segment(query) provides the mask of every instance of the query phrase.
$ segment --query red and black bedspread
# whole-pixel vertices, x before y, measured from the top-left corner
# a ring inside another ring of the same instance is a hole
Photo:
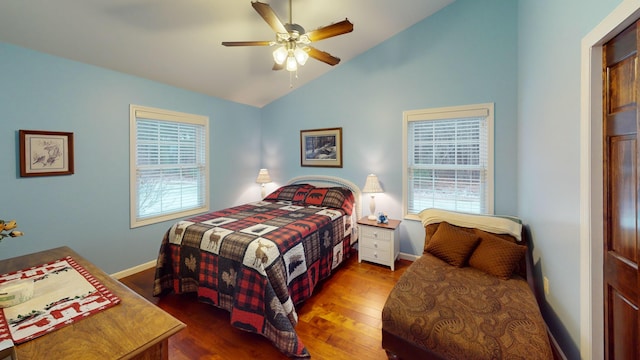
[[[227,310],[231,313],[230,324],[240,329],[261,334],[272,341],[276,347],[289,356],[305,357],[310,356],[294,330],[298,320],[294,305],[310,298],[317,283],[328,276],[349,255],[352,244],[351,233],[351,217],[341,208],[296,205],[290,201],[262,201],[210,213],[176,223],[165,233],[159,253],[154,285],[154,295],[158,296],[172,291],[176,293],[197,292],[199,300]]]

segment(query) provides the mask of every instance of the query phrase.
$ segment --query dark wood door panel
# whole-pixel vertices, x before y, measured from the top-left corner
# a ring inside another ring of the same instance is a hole
[[[633,263],[637,262],[637,250],[636,246],[637,238],[636,222],[637,216],[637,177],[635,171],[637,158],[636,154],[637,150],[635,135],[633,136],[610,137],[609,146],[610,151],[609,162],[609,209],[610,219],[609,240],[606,245],[609,252],[614,252]]]
[[[630,300],[630,303],[637,304],[638,292],[637,284],[638,282],[638,270],[635,264],[620,256],[614,252],[609,252],[605,255],[607,264],[606,268],[605,275],[608,280],[607,285],[610,287],[616,288],[619,293],[626,298],[636,300]]]
[[[605,44],[606,50],[604,54],[604,64],[615,64],[621,62],[628,57],[637,53],[637,28],[636,24],[632,24],[627,28],[617,35],[609,42]]]
[[[609,92],[608,114],[613,114],[631,109],[635,109],[637,96],[635,84],[635,73],[637,58],[634,54],[625,59],[619,63],[615,64],[608,69],[607,82],[607,88]]]
[[[633,322],[638,323],[638,306],[620,293],[614,287],[610,287],[607,296],[610,309],[608,313],[611,318],[609,323],[614,325],[610,330],[608,340],[610,344],[608,358],[613,359],[640,359],[640,352],[638,348],[638,327],[634,327],[624,326],[629,322]]]
[[[636,113],[635,109],[631,111],[618,112],[614,114],[609,115],[606,122],[606,127],[605,131],[610,136],[614,136],[631,135],[635,136],[637,127],[636,120]]]

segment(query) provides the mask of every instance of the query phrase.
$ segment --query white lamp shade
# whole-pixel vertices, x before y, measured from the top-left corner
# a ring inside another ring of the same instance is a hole
[[[309,56],[306,51],[305,51],[298,47],[294,51],[294,55],[299,65],[305,65],[306,61],[308,60]]]
[[[256,179],[256,183],[263,184],[272,182],[268,169],[261,169],[260,168],[259,173]]]
[[[384,192],[382,188],[376,175],[372,174],[371,174],[367,176],[365,184],[363,189],[362,190],[363,193],[382,193]]]
[[[286,63],[286,70],[292,72],[297,70],[298,66],[295,56],[294,56],[290,54],[287,58]]]
[[[288,54],[288,53],[287,49],[283,46],[281,46],[276,49],[273,53],[273,57],[275,62],[279,65],[285,64],[284,63],[287,58]]]

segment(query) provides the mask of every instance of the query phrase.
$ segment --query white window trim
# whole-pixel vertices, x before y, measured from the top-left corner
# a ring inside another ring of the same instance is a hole
[[[210,207],[210,197],[209,146],[209,118],[204,116],[178,112],[162,109],[131,104],[130,107],[130,227],[134,228],[190,216],[209,211]],[[205,130],[205,194],[204,205],[199,208],[171,213],[143,219],[137,219],[136,213],[137,201],[136,152],[137,129],[136,125],[137,113],[144,113],[147,118],[194,124],[204,126]]]
[[[410,121],[435,120],[444,120],[453,118],[468,117],[481,115],[482,116],[486,115],[487,125],[487,145],[488,149],[487,180],[487,211],[492,215],[494,211],[494,103],[481,103],[481,104],[425,109],[407,111],[403,112],[403,169],[402,173],[403,179],[402,191],[403,201],[403,218],[409,220],[415,220],[420,221],[419,217],[415,214],[408,211],[408,175],[407,171],[408,167],[408,126]]]

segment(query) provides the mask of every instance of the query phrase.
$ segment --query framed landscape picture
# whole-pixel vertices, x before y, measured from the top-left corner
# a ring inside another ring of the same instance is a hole
[[[326,129],[300,130],[301,166],[322,167],[343,167],[342,154],[342,128],[324,128]]]
[[[19,130],[20,154],[20,177],[63,175],[69,175],[74,173],[74,166],[73,133],[66,132]]]

